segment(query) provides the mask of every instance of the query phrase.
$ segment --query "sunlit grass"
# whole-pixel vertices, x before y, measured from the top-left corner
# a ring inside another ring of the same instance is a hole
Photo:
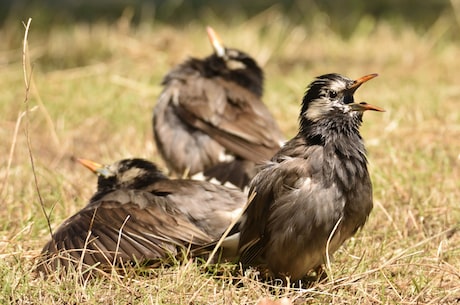
[[[364,18],[347,40],[330,30],[320,19],[310,27],[295,25],[272,9],[240,25],[212,24],[228,46],[237,47],[249,52],[261,62],[266,72],[265,101],[289,138],[296,133],[300,98],[314,76],[335,71],[355,78],[375,71],[381,75],[358,90],[356,98],[386,108],[386,113],[366,113],[362,132],[367,144],[374,187],[375,207],[365,228],[336,253],[329,281],[315,284],[307,291],[270,287],[255,280],[253,275],[241,276],[226,270],[214,276],[192,262],[183,262],[172,268],[160,268],[145,276],[134,273],[122,278],[109,276],[82,283],[76,274],[60,279],[35,279],[31,272],[41,248],[49,237],[49,231],[36,192],[25,131],[29,134],[39,188],[53,228],[84,206],[95,188],[96,177],[71,161],[72,155],[109,163],[121,158],[136,156],[149,158],[163,165],[153,146],[151,126],[152,108],[161,89],[159,84],[163,75],[173,66],[189,56],[205,56],[211,51],[203,25],[195,23],[179,28],[156,24],[133,27],[124,18],[115,24],[76,25],[68,28],[53,27],[46,32],[34,32],[33,22],[29,38],[29,51],[33,80],[27,108],[43,105],[22,118],[9,170],[7,166],[18,115],[26,109],[21,47],[23,29],[19,23],[0,29],[0,38],[5,38],[0,53],[0,70],[1,152],[0,182],[1,210],[0,271],[1,303],[69,303],[208,304],[255,303],[260,297],[272,294],[276,298],[286,295],[303,303],[380,304],[455,303],[460,297],[460,237],[457,231],[460,221],[460,113],[458,109],[460,90],[458,79],[460,48],[457,41],[449,41],[445,34],[453,26],[440,19],[424,36],[408,27],[397,31],[390,25]]]

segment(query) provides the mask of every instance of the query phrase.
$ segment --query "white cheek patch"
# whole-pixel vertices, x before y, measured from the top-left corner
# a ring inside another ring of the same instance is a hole
[[[350,106],[342,103],[337,100],[331,101],[324,99],[316,99],[311,102],[304,116],[311,121],[315,122],[325,117],[330,112],[334,109],[339,109],[342,113],[347,113],[351,116],[354,114]]]
[[[143,169],[137,168],[132,168],[122,174],[120,178],[120,183],[133,181],[136,177],[142,176],[146,173],[145,172]]]
[[[332,107],[328,100],[322,99],[318,99],[311,101],[305,114],[305,117],[311,121],[315,122],[324,117],[325,114],[330,111]]]
[[[239,70],[246,69],[246,65],[242,62],[240,61],[228,59],[226,63],[227,68],[231,70]]]

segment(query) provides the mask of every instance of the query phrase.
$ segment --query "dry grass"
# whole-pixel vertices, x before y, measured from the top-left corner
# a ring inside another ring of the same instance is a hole
[[[19,22],[0,29],[0,83],[1,139],[0,152],[3,156],[0,169],[1,226],[0,255],[0,303],[27,303],[192,304],[255,304],[262,296],[272,295],[272,299],[287,296],[299,303],[376,304],[419,304],[458,303],[460,299],[460,204],[460,114],[458,107],[460,88],[457,75],[460,68],[458,41],[449,41],[446,34],[457,26],[442,18],[427,33],[419,34],[409,28],[395,31],[391,26],[363,18],[352,37],[345,41],[319,20],[310,28],[294,25],[274,11],[269,10],[243,24],[233,25],[213,24],[227,45],[241,48],[253,54],[264,66],[267,78],[265,100],[288,136],[295,135],[300,99],[306,86],[314,76],[328,72],[338,72],[355,78],[376,71],[381,75],[358,91],[357,98],[385,108],[388,112],[366,114],[362,133],[367,143],[374,186],[375,207],[365,229],[336,253],[329,280],[302,291],[265,285],[255,280],[255,275],[239,276],[232,266],[222,266],[219,274],[214,274],[191,262],[178,263],[175,267],[150,270],[121,277],[111,275],[83,283],[75,273],[64,278],[36,279],[31,272],[41,248],[49,237],[48,227],[37,196],[26,136],[28,132],[38,185],[53,228],[84,205],[95,189],[95,177],[71,161],[72,155],[107,162],[131,156],[147,157],[161,164],[152,141],[151,110],[161,89],[159,85],[162,76],[174,65],[191,55],[202,56],[210,52],[203,25],[193,23],[185,28],[143,24],[133,29],[123,17],[117,24],[79,24],[66,29],[54,27],[45,32],[34,32],[33,21],[29,36],[29,51],[32,74],[30,92],[26,108],[21,45],[24,29]],[[27,109],[37,107],[21,119],[15,138],[17,119]]]

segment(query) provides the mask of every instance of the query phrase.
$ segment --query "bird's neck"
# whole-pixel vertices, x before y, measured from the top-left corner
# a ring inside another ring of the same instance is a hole
[[[299,134],[291,141],[286,146],[285,150],[289,150],[290,156],[293,157],[304,158],[313,162],[312,166],[321,172],[322,182],[325,187],[335,185],[347,194],[347,201],[351,204],[347,209],[355,209],[353,203],[360,193],[367,192],[370,188],[370,180],[367,169],[367,162],[365,149],[363,141],[359,133],[359,122],[355,122],[334,120],[335,123],[330,123],[332,120],[327,123],[302,125]],[[373,195],[367,194],[370,199]]]
[[[360,160],[366,163],[365,148],[362,138],[359,132],[359,128],[362,122],[361,117],[357,116],[353,117],[348,117],[338,118],[334,120],[328,119],[316,121],[318,122],[301,121],[300,134],[306,141],[310,145],[319,145],[323,146],[326,152],[328,151],[332,153],[338,154],[348,159],[350,158]]]

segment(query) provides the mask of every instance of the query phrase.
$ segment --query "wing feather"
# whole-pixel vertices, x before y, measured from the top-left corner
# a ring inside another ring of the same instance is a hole
[[[178,210],[174,206],[168,199],[162,198],[145,191],[123,190],[118,190],[92,203],[64,222],[62,226],[58,228],[51,241],[43,248],[43,253],[56,256],[56,252],[68,252],[75,261],[79,261],[84,252],[83,263],[89,265],[97,263],[107,264],[115,261],[115,256],[123,261],[132,260],[152,260],[164,258],[177,253],[177,248],[186,248],[190,245],[203,245],[211,242],[212,238],[193,223],[188,217]]]
[[[181,94],[178,99],[176,111],[179,117],[190,125],[202,131],[218,142],[229,151],[245,159],[257,162],[268,160],[279,148],[284,138],[274,118],[260,99],[251,92],[240,87],[236,84],[220,78],[207,79],[202,77],[200,81],[187,84],[180,90]]]

